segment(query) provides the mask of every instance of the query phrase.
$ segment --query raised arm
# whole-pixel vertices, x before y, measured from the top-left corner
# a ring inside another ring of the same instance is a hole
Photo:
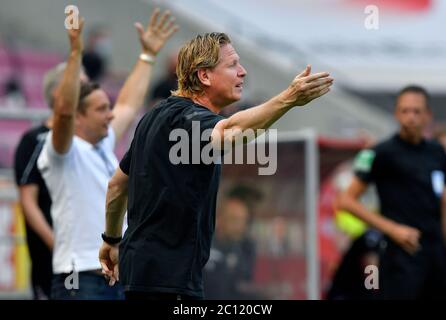
[[[68,35],[70,43],[70,53],[67,60],[67,65],[60,83],[56,91],[54,103],[54,113],[53,128],[52,143],[55,151],[61,154],[68,152],[74,135],[74,126],[76,110],[78,105],[79,98],[81,62],[83,48],[82,35],[84,20],[80,18],[79,28],[68,30]]]
[[[111,125],[115,132],[117,139],[121,137],[135,119],[144,102],[149,86],[149,82],[156,56],[171,36],[178,30],[178,26],[174,22],[175,18],[171,18],[170,11],[165,11],[160,17],[160,10],[157,8],[153,13],[145,31],[143,27],[140,23],[134,23],[138,32],[142,53],[120,92],[113,110],[114,118]]]
[[[286,90],[262,104],[258,106],[238,112],[228,118],[217,123],[212,133],[212,140],[215,147],[220,148],[233,145],[235,140],[247,129],[267,129],[293,107],[306,105],[311,101],[329,92],[329,88],[333,82],[328,73],[324,72],[311,75],[311,67],[307,65],[306,69],[295,78]],[[225,138],[222,141],[221,137]]]

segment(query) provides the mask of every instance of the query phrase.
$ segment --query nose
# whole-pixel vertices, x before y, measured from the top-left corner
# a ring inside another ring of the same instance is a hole
[[[240,69],[238,75],[241,77],[245,77],[247,74],[247,72],[245,68],[241,65],[240,64]]]
[[[114,115],[112,111],[113,110],[109,110],[108,115],[108,121],[112,121],[114,119]]]
[[[408,116],[408,118],[410,121],[414,121],[416,120],[417,116],[414,112],[410,112]]]

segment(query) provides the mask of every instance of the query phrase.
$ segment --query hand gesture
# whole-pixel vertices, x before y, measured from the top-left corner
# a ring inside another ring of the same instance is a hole
[[[310,75],[311,71],[311,66],[307,66],[303,72],[296,76],[287,89],[280,94],[280,99],[285,105],[290,107],[297,106],[302,106],[319,97],[329,92],[330,88],[329,88],[333,83],[333,78],[330,78],[328,72],[323,72]]]
[[[411,254],[415,254],[420,248],[419,239],[421,234],[419,230],[415,228],[400,224],[396,224],[392,229],[389,235],[392,240],[400,246],[406,251]]]
[[[119,280],[119,249],[118,245],[111,245],[107,243],[103,242],[99,252],[99,260],[102,267],[102,272],[106,277],[109,281],[109,285],[112,286]]]
[[[150,20],[147,26],[147,30],[145,30],[140,22],[135,23],[135,27],[138,31],[139,37],[143,51],[154,56],[158,53],[168,40],[179,28],[175,23],[174,25],[175,18],[171,16],[170,12],[166,11],[160,16],[160,9],[156,8],[152,15]]]

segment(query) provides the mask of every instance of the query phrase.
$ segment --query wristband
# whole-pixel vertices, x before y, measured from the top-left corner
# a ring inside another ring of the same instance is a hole
[[[118,244],[122,239],[122,237],[112,237],[108,236],[104,233],[102,233],[101,236],[104,242],[109,243],[107,244],[113,245]]]
[[[149,64],[153,65],[155,62],[155,57],[151,55],[145,53],[141,53],[139,57],[139,59]]]

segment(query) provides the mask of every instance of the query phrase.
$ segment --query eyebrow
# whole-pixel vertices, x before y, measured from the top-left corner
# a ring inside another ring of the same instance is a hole
[[[240,62],[240,58],[239,57],[235,57],[230,60],[227,60],[230,62],[227,62],[231,64],[235,63]]]
[[[106,108],[110,108],[110,103],[104,103],[96,107],[98,109]]]

